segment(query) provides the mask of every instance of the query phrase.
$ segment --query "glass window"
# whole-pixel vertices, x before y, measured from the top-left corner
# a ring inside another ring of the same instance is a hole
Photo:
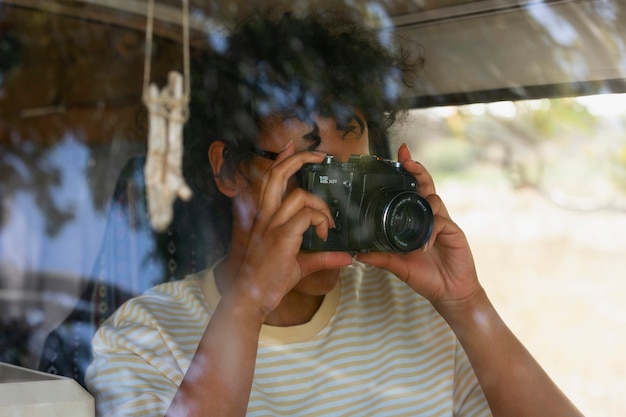
[[[576,97],[483,103],[414,110],[396,134],[397,141],[410,144],[412,155],[427,166],[452,217],[466,233],[470,241],[481,279],[501,315],[559,385],[582,410],[596,410],[600,414],[618,413],[623,404],[620,383],[626,364],[620,356],[626,337],[614,330],[621,328],[626,314],[621,299],[625,289],[621,272],[626,266],[623,255],[626,251],[626,137],[626,94],[609,94]]]
[[[626,5],[623,0],[538,2],[532,1],[508,2],[449,0],[442,2],[349,1],[385,41],[392,31],[407,39],[425,57],[425,68],[408,95],[412,108],[406,120],[393,130],[392,151],[405,141],[416,158],[430,170],[453,218],[461,225],[470,239],[481,278],[502,316],[555,380],[587,415],[615,415],[626,408],[621,379],[626,371],[623,301],[626,242],[626,64]],[[0,361],[75,378],[80,382],[90,357],[90,341],[97,326],[126,300],[161,282],[180,279],[211,264],[218,252],[214,247],[216,231],[202,220],[205,201],[175,202],[173,223],[163,232],[153,231],[147,218],[144,173],[148,132],[146,108],[142,102],[146,53],[146,4],[137,1],[41,2],[11,0],[0,2]],[[180,3],[162,0],[156,3],[150,80],[163,88],[170,70],[185,71]],[[216,1],[190,5],[191,63],[199,44],[207,42],[217,51],[226,47],[222,31],[247,10],[247,2]],[[286,7],[304,13],[317,7],[315,2],[286,2]]]

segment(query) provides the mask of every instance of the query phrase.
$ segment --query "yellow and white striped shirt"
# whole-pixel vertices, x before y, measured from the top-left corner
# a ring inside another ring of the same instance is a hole
[[[318,311],[309,323],[291,327],[262,326],[253,385],[248,407],[249,416],[491,416],[490,411],[466,355],[449,327],[428,302],[395,277],[385,271],[355,263],[342,271],[340,285],[327,295]],[[184,280],[160,285],[123,305],[99,330],[94,339],[94,361],[87,371],[87,384],[95,398],[99,416],[163,416],[185,374],[201,337],[220,298],[211,270]]]

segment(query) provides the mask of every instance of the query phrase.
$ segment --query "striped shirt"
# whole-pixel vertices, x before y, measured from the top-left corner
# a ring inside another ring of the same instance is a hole
[[[428,302],[395,277],[385,271],[356,263],[343,269],[339,285],[327,295],[312,320],[302,325],[287,327],[262,326],[253,384],[248,406],[248,416],[491,416],[489,408],[464,351],[449,327]],[[87,371],[87,383],[95,399],[99,416],[163,416],[185,374],[201,337],[220,298],[211,270],[180,281],[162,284],[123,305],[99,330],[94,339],[94,361]]]

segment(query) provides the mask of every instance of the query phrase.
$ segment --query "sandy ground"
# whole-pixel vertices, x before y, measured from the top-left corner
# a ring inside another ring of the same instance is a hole
[[[626,232],[626,213],[606,212],[584,213],[560,209],[533,190],[513,190],[506,185],[479,188],[453,183],[445,183],[437,187],[455,221],[464,229],[471,243],[481,280],[496,307],[507,323],[562,389],[587,416],[617,416],[626,413]]]

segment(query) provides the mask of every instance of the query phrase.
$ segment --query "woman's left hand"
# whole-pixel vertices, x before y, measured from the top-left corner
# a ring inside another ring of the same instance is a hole
[[[357,261],[386,269],[408,284],[415,291],[435,304],[460,301],[470,298],[482,289],[478,281],[472,254],[463,231],[452,221],[443,202],[436,193],[432,177],[422,165],[412,160],[409,149],[403,144],[398,151],[398,160],[403,163],[403,167],[417,179],[418,185],[417,191],[430,203],[434,216],[434,225],[431,237],[424,247],[409,253],[372,252],[357,255]]]

